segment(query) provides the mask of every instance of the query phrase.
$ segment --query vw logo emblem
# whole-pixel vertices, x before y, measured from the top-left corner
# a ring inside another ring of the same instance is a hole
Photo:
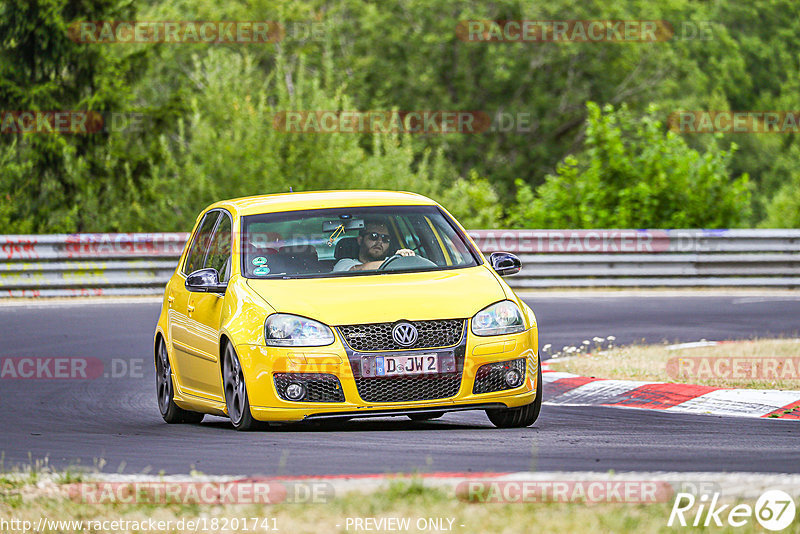
[[[418,337],[418,332],[415,326],[407,322],[402,322],[394,326],[392,330],[392,337],[397,344],[404,347],[409,347],[417,343]]]

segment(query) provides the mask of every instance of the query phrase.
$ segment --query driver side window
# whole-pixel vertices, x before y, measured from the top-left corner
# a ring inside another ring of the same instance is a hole
[[[220,282],[224,283],[228,281],[230,274],[231,240],[231,220],[227,213],[223,212],[213,235],[205,262],[204,268],[213,268],[217,270]]]
[[[203,264],[210,241],[212,237],[212,232],[219,216],[220,211],[213,211],[206,214],[193,237],[193,241],[185,262],[183,272],[186,276],[204,267]]]

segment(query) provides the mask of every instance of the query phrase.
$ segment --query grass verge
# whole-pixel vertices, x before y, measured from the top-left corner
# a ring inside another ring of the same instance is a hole
[[[193,530],[178,527],[180,521],[206,520],[205,527],[195,528],[198,532],[281,532],[304,533],[364,532],[366,528],[356,529],[354,520],[371,518],[377,521],[384,519],[407,520],[409,528],[400,530],[408,532],[506,533],[549,532],[673,532],[680,526],[667,526],[673,503],[635,504],[532,503],[524,504],[484,504],[460,500],[444,489],[424,487],[420,481],[393,482],[388,488],[367,494],[352,493],[334,498],[325,503],[260,505],[114,504],[89,504],[25,489],[15,485],[3,488],[0,500],[0,523],[14,519],[36,523],[42,517],[63,521],[171,521],[172,528],[159,532],[188,532]],[[693,531],[735,532],[740,533],[763,532],[752,517],[748,524],[740,528],[690,527]],[[259,528],[253,529],[252,522],[232,528],[234,518],[260,518]],[[136,528],[122,528],[107,530],[100,528],[98,532],[137,532]],[[796,520],[784,533],[800,533],[800,524]],[[373,522],[371,532],[397,531],[397,528],[381,528]],[[48,532],[74,532],[74,525],[70,528],[56,528]],[[4,532],[20,532],[7,527]],[[218,522],[215,528],[212,521],[216,518]]]
[[[719,387],[800,390],[800,339],[763,339],[754,341],[726,342],[712,346],[689,348],[676,348],[666,345],[638,345],[618,347],[609,350],[550,361],[550,369],[585,376],[602,378],[687,383]]]

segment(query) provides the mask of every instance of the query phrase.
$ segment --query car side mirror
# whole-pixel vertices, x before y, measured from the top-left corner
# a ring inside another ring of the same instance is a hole
[[[516,274],[521,270],[521,261],[516,255],[505,252],[494,252],[490,254],[489,261],[493,269],[501,276],[506,276]]]
[[[227,287],[227,283],[220,283],[219,279],[219,275],[216,269],[210,268],[205,268],[193,272],[187,276],[185,283],[186,289],[191,292],[225,293]]]

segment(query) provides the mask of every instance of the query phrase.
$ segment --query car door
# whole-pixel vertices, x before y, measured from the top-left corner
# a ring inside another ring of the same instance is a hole
[[[190,293],[185,287],[186,276],[203,267],[212,237],[220,215],[220,210],[214,210],[207,213],[196,229],[184,264],[178,275],[174,276],[168,288],[168,299],[170,307],[168,321],[172,346],[172,363],[179,386],[188,394],[202,395],[203,385],[199,379],[202,374],[202,359],[197,356],[193,345],[195,336],[194,313],[188,313]]]
[[[222,389],[219,338],[225,294],[212,293],[188,292],[187,314],[190,326],[187,343],[191,348],[191,354],[197,359],[192,365],[192,379],[195,387],[202,396],[222,401],[225,397]],[[222,211],[212,236],[202,268],[213,268],[218,271],[220,282],[227,282],[230,276],[230,269],[232,246],[232,218],[226,211]]]

